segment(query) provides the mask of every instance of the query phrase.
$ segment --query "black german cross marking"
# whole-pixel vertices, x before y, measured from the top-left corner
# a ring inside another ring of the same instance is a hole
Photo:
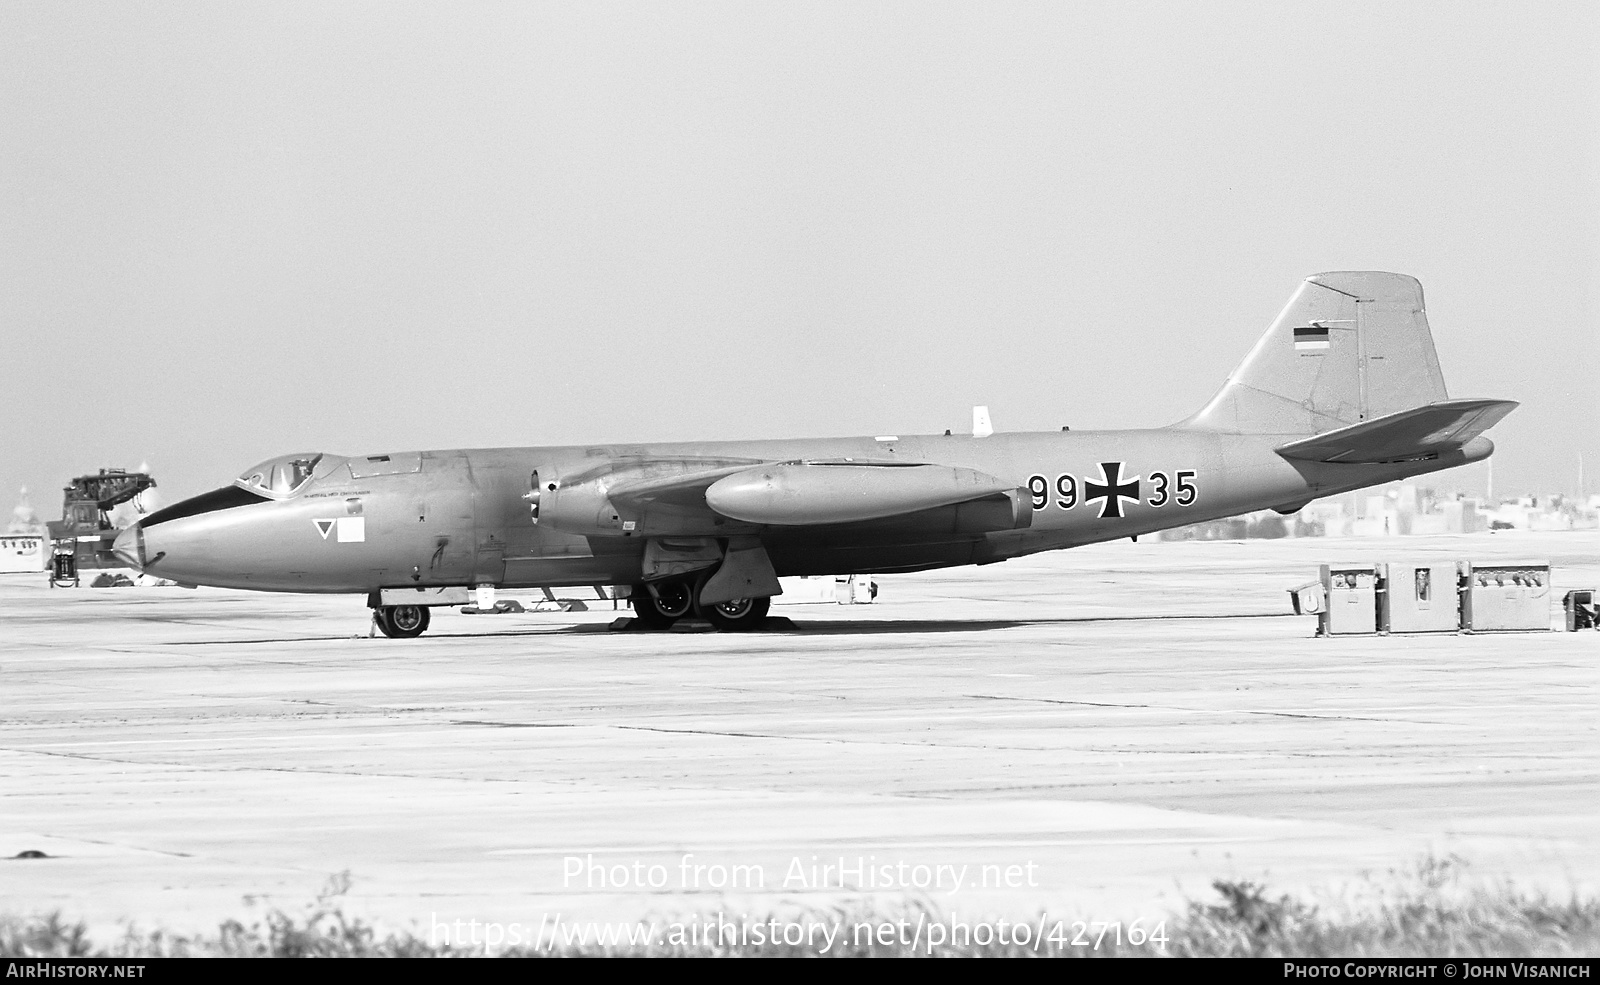
[[[1085,501],[1103,500],[1100,515],[1101,519],[1122,517],[1121,500],[1125,498],[1137,503],[1140,499],[1140,477],[1136,476],[1125,482],[1118,482],[1123,463],[1119,462],[1101,463],[1102,482],[1095,482],[1085,477]]]

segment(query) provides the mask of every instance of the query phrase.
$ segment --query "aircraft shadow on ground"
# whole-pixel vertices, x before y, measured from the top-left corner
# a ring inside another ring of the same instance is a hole
[[[812,620],[756,631],[765,634],[804,635],[862,635],[892,633],[978,632],[1036,626],[1087,624],[1109,622],[1133,622],[1205,619],[1276,618],[1278,613],[1236,613],[1230,614],[1090,616],[1007,619],[935,619]]]
[[[1163,621],[1296,618],[1292,613],[1252,613],[1075,616],[1025,619],[939,619],[811,620],[797,622],[786,617],[774,617],[766,627],[740,634],[719,634],[708,624],[690,622],[665,631],[648,631],[617,625],[632,621],[624,617],[607,624],[589,624],[543,629],[513,629],[484,633],[448,633],[430,632],[415,641],[530,637],[576,635],[611,634],[646,637],[699,635],[774,636],[876,635],[874,634],[980,632],[1036,626]],[[173,646],[239,645],[314,642],[336,642],[366,639],[366,635],[171,641]],[[402,644],[414,641],[394,641]]]

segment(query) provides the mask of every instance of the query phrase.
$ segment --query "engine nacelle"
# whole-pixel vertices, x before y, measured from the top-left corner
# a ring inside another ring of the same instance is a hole
[[[584,535],[615,536],[633,532],[637,524],[631,519],[625,519],[612,503],[608,493],[605,476],[569,484],[553,480],[547,482],[533,502],[538,525],[568,533]]]

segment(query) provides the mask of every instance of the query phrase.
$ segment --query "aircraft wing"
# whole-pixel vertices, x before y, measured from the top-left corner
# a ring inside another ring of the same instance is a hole
[[[718,463],[711,468],[685,469],[686,463],[675,463],[679,471],[662,472],[656,462],[650,473],[617,475],[607,489],[612,502],[624,509],[708,510],[733,520],[758,525],[804,526],[877,520],[974,501],[1019,494],[1015,486],[977,470],[924,463],[823,460],[758,463]]]
[[[768,525],[795,526],[848,523],[880,519],[1016,493],[1016,487],[986,473],[961,467],[897,462],[815,461],[775,464],[739,471],[717,480],[706,489],[705,502],[719,514],[745,522]]]
[[[1487,399],[1469,399],[1437,402],[1326,432],[1281,446],[1274,450],[1286,458],[1307,461],[1348,464],[1367,464],[1399,461],[1457,449],[1478,436],[1517,407],[1519,402]]]

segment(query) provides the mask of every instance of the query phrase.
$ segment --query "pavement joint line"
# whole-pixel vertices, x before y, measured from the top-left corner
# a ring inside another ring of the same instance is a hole
[[[146,847],[130,843],[72,835],[66,835],[49,832],[38,832],[39,837],[119,848],[130,851],[146,853],[178,858],[191,859],[199,857],[194,853],[173,851]],[[71,854],[58,854],[50,856],[52,859],[73,858]]]
[[[737,738],[753,738],[808,741],[838,744],[853,744],[851,739],[820,736],[807,736],[738,732],[703,729],[676,728],[608,723],[588,723],[593,727],[632,731],[643,731],[670,734],[704,735]],[[920,745],[915,743],[894,743],[872,742],[864,744],[877,745]]]
[[[1396,718],[1382,718],[1325,714],[1297,713],[1242,709],[1204,709],[1148,704],[1139,704],[993,695],[973,694],[965,696],[973,699],[1128,709],[1140,709],[1198,714],[1233,715],[1250,715],[1333,721],[1361,721],[1388,724],[1412,724],[1462,727],[1465,723],[1458,723]]]
[[[523,783],[526,778],[487,776],[452,776],[423,773],[377,772],[304,767],[279,767],[258,765],[202,766],[194,764],[119,758],[111,756],[61,752],[39,749],[21,749],[13,747],[0,747],[0,751],[142,767],[200,775],[217,774],[268,773],[382,779],[396,779],[480,783]]]
[[[0,748],[0,752],[81,760],[92,762],[106,762],[137,766],[155,766],[187,772],[203,773],[214,771],[214,768],[172,763],[150,763],[142,760],[124,759],[106,755],[99,755],[7,746]]]
[[[452,720],[447,724],[456,725],[479,726],[499,728],[578,728],[583,726],[578,723],[545,723],[533,722],[527,723],[490,721],[484,720]]]
[[[739,694],[768,695],[777,694],[792,698],[847,701],[851,698],[847,695],[841,695],[800,691],[778,687],[743,687],[732,685],[718,685],[693,682],[679,682],[678,687],[701,690],[726,691]]]
[[[820,742],[826,744],[900,747],[923,750],[979,749],[989,750],[1006,749],[1015,751],[1052,753],[1061,751],[1059,747],[1039,746],[997,745],[993,743],[919,742],[860,741],[845,737],[814,735],[791,735],[620,724],[603,722],[581,723],[503,723],[499,722],[456,720],[449,724],[505,728],[587,728],[638,731],[682,735],[697,735],[734,738],[755,738],[786,741]]]

